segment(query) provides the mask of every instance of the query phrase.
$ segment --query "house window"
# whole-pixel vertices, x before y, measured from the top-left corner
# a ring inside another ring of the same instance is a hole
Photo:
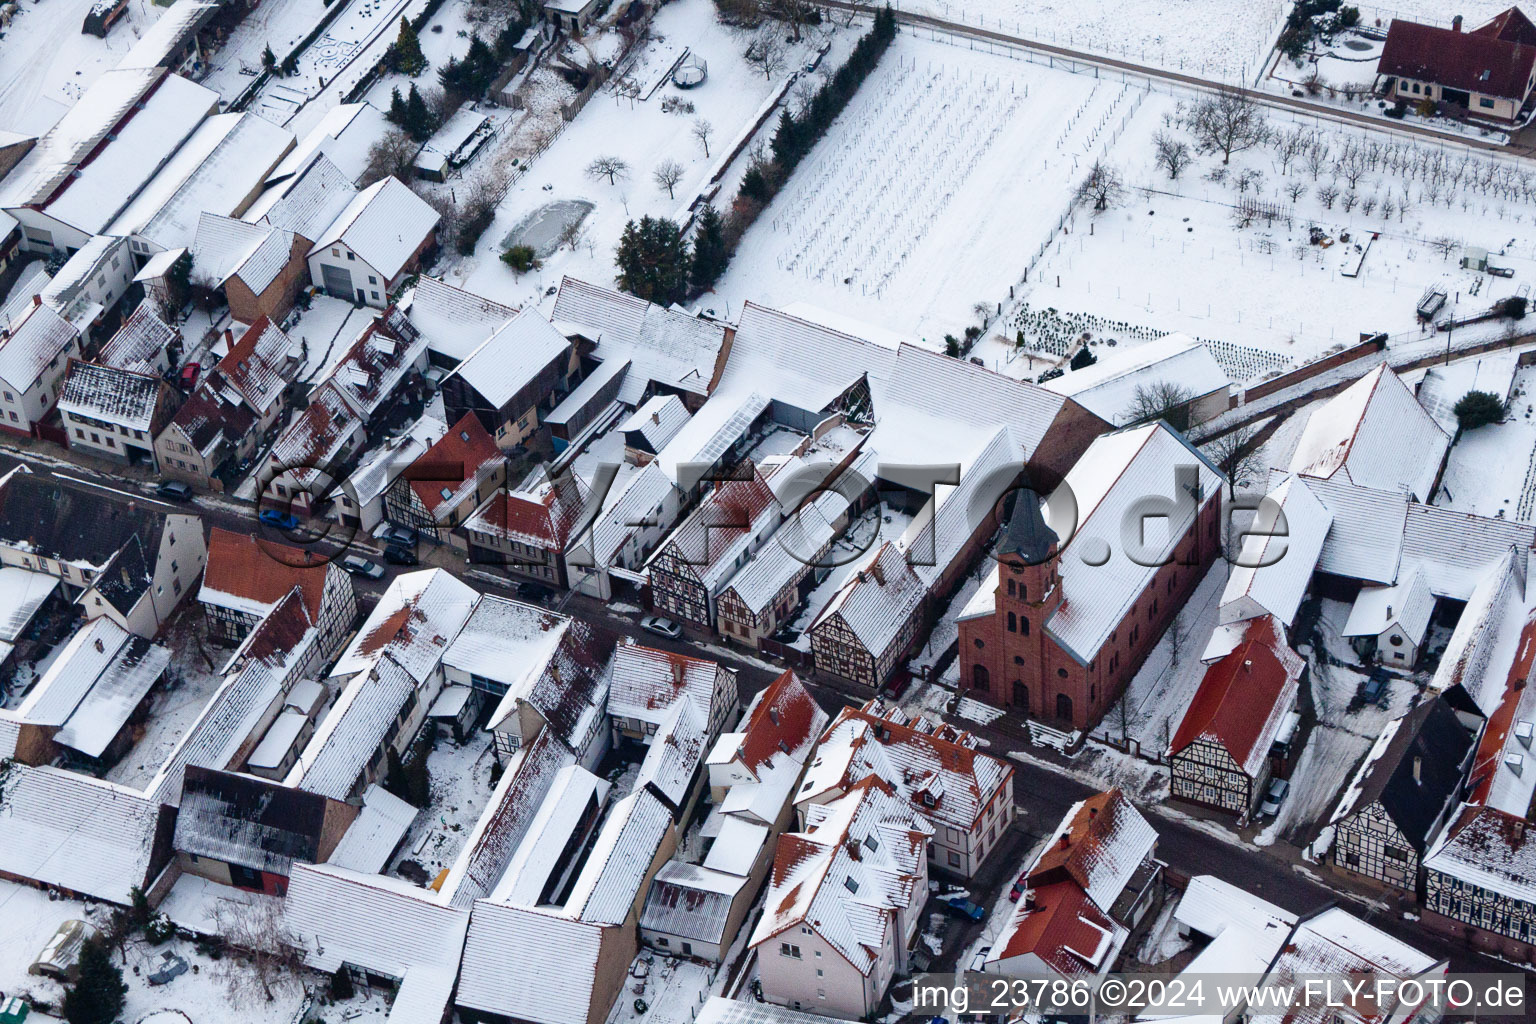
[[[348,251],[346,255],[347,260],[351,261],[355,261],[355,253]]]
[[[1017,632],[1017,618],[1014,612],[1011,611],[1007,613],[1007,630],[1011,632]]]
[[[368,280],[370,284],[377,284],[377,278],[373,275],[369,275]]]
[[[669,946],[669,939],[665,937],[658,937],[657,940],[658,945],[665,947]]]
[[[984,648],[984,641],[977,637],[974,641],[974,646],[978,649]]]
[[[1007,583],[1007,591],[1010,596],[1015,596],[1016,592],[1016,582],[1010,578]]]
[[[1495,103],[1493,99],[1486,97],[1481,97],[1479,100],[1480,107],[1490,109],[1494,107]]]
[[[1030,623],[1028,617],[1020,616],[1020,627],[1019,631],[1021,635],[1028,636],[1030,632]]]
[[[1408,857],[1408,851],[1401,848],[1390,846],[1385,846],[1383,852],[1387,858],[1399,861],[1407,861]]]
[[[1058,677],[1064,679],[1068,677],[1068,672],[1066,668],[1062,667],[1057,669],[1057,673]]]
[[[956,852],[950,851],[947,855],[947,863],[952,867],[959,867],[961,862],[959,856]]]
[[[800,946],[782,942],[780,952],[782,956],[798,959],[802,959]]]
[[[1354,867],[1359,865],[1359,855],[1355,852],[1347,852],[1345,856],[1346,865]]]

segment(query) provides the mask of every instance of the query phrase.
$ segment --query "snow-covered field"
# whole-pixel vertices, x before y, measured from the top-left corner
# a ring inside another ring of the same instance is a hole
[[[1240,4],[1217,0],[959,0],[900,0],[899,8],[1039,41],[1221,81],[1251,82],[1273,45],[1290,5],[1282,0],[1258,0]]]
[[[716,292],[732,307],[747,299],[780,306],[803,300],[942,349],[944,333],[959,333],[975,320],[975,304],[1006,300],[1033,250],[1046,239],[1065,210],[1072,185],[1133,111],[1142,93],[1123,84],[979,53],[902,33],[838,121],[747,234]]]
[[[1259,347],[1301,362],[1358,339],[1362,332],[1419,336],[1415,307],[1426,287],[1442,286],[1460,315],[1484,311],[1498,298],[1518,293],[1536,278],[1536,246],[1526,239],[1525,227],[1536,222],[1536,180],[1525,167],[1501,157],[1340,126],[1323,128],[1282,115],[1270,116],[1280,134],[1302,132],[1307,152],[1285,161],[1270,145],[1236,153],[1225,167],[1218,153],[1197,158],[1176,182],[1153,166],[1152,136],[1158,131],[1189,139],[1164,119],[1177,115],[1176,98],[1158,92],[1144,104],[1111,158],[1128,185],[1121,202],[1099,215],[1079,207],[1068,232],[1058,233],[1021,298],[1032,309],[1095,316],[1101,320]],[[1481,245],[1496,254],[1491,261],[1515,269],[1514,278],[1501,279],[1458,268],[1462,245]],[[1309,244],[1313,226],[1321,230],[1328,244]],[[1019,324],[1011,320],[1003,329],[1008,337]],[[1365,168],[1345,168],[1346,161],[1361,161]]]
[[[105,39],[80,32],[82,25],[95,0],[19,0],[17,13],[9,26],[0,31],[0,130],[39,135],[49,129],[103,72],[113,69],[148,27],[156,21],[165,9],[147,0],[131,0],[126,13],[112,26]]]
[[[749,123],[768,97],[782,87],[784,72],[772,81],[742,59],[749,38],[718,24],[709,0],[679,0],[662,8],[655,17],[647,47],[665,47],[677,54],[680,43],[708,63],[708,77],[701,85],[686,92],[666,83],[645,99],[621,98],[610,83],[599,90],[580,114],[560,131],[558,105],[571,100],[571,90],[553,73],[546,76],[550,96],[535,95],[530,102],[560,134],[511,186],[474,254],[447,270],[449,281],[518,306],[534,299],[567,274],[605,285],[614,282],[613,252],[626,221],[646,215],[676,218],[707,181],[722,151]],[[582,223],[584,238],[575,248],[561,248],[544,259],[542,269],[518,276],[499,259],[508,239],[554,203],[591,203]],[[618,156],[629,168],[613,182],[589,177],[584,170],[598,156]],[[667,160],[677,161],[686,171],[671,195],[652,178],[657,165]],[[825,42],[822,36],[807,34],[806,41],[792,53],[786,68],[799,69]],[[671,64],[657,58],[642,64],[643,92]],[[710,157],[692,133],[697,119],[711,122]],[[693,103],[693,113],[664,112],[661,102],[671,96]]]

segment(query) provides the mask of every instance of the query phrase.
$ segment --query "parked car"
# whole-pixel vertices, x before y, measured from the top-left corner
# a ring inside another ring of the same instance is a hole
[[[647,616],[641,620],[641,627],[649,633],[675,640],[681,637],[682,629],[675,621],[659,616]]]
[[[1020,898],[1027,887],[1028,872],[1026,871],[1020,874],[1010,889],[1010,899],[1016,901]]]
[[[963,896],[940,897],[940,903],[949,911],[978,921],[985,917],[986,913],[985,908]]]
[[[378,539],[387,545],[410,546],[415,544],[417,538],[415,532],[407,528],[392,524],[383,527],[378,533]]]
[[[284,530],[294,530],[299,528],[300,522],[298,518],[291,513],[275,509],[264,509],[259,514],[259,520],[263,524]]]
[[[981,972],[990,954],[991,945],[982,945],[973,956],[968,967],[969,972]]]
[[[1274,817],[1285,800],[1290,788],[1290,781],[1283,779],[1276,779],[1271,781],[1265,797],[1260,805],[1260,817]]]
[[[391,544],[384,549],[384,557],[387,562],[394,565],[413,566],[420,564],[417,556],[413,550],[407,547]]]
[[[381,579],[385,573],[383,567],[374,562],[357,555],[347,555],[341,559],[341,567],[349,574],[373,580]]]
[[[179,376],[180,385],[184,389],[189,391],[195,387],[199,376],[201,367],[199,363],[193,362],[182,367]]]
[[[194,492],[188,484],[178,481],[164,481],[155,488],[157,496],[183,502],[191,501],[194,496]]]

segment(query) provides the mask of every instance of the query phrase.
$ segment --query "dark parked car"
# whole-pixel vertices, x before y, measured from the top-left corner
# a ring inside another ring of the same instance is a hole
[[[357,555],[347,555],[341,559],[341,567],[349,574],[373,580],[381,579],[384,574],[384,569],[376,563]]]
[[[986,914],[986,909],[962,896],[952,896],[950,897],[942,897],[939,902],[949,911],[976,920],[981,920]]]
[[[177,481],[166,481],[157,485],[155,494],[160,497],[183,502],[188,502],[193,499],[194,493],[190,486],[183,482]]]
[[[291,513],[275,509],[265,509],[260,512],[259,519],[263,524],[285,530],[294,530],[300,527],[300,520]]]
[[[418,565],[419,561],[414,551],[407,547],[391,544],[384,549],[384,555],[385,561],[393,565],[410,566]]]

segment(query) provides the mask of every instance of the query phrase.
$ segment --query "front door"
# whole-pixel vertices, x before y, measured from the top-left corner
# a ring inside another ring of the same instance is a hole
[[[355,292],[350,273],[346,268],[338,267],[327,264],[322,264],[323,285],[327,293],[335,297],[351,300]]]

